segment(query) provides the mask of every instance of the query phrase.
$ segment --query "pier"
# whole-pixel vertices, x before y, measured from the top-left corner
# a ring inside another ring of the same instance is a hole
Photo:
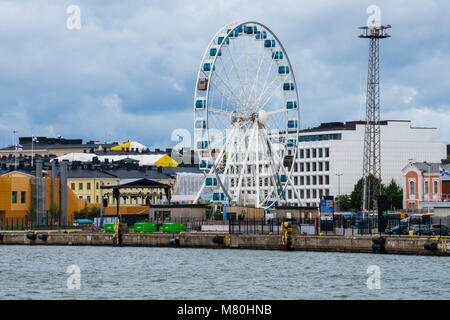
[[[309,251],[366,253],[395,254],[445,256],[450,256],[450,237],[404,236],[381,236],[383,237],[365,235],[349,236],[311,235],[292,235],[290,250]],[[145,233],[135,233],[131,232],[121,234],[120,247],[176,247],[185,248],[246,249],[269,250],[285,250],[283,235],[235,234],[212,232],[166,233],[159,232]],[[72,231],[61,232],[55,231],[5,231],[0,234],[0,245],[62,245],[85,246],[118,246],[115,235],[111,233]]]

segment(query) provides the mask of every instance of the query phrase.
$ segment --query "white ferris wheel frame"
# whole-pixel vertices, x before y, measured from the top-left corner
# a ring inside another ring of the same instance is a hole
[[[208,71],[204,110],[206,125],[205,129],[208,146],[209,160],[211,160],[211,168],[204,171],[205,177],[202,185],[193,203],[197,203],[205,187],[205,179],[209,176],[215,175],[219,186],[230,202],[234,198],[230,196],[228,188],[225,187],[217,169],[217,165],[221,162],[228,143],[232,140],[237,133],[235,126],[218,154],[214,159],[212,152],[209,122],[209,118],[210,111],[228,114],[232,113],[211,108],[208,102],[209,98],[211,81],[217,59],[223,47],[235,37],[230,37],[239,27],[243,27],[247,25],[262,27],[264,31],[267,31],[267,39],[276,41],[276,44],[280,47],[283,54],[283,59],[287,64],[294,85],[295,101],[297,102],[296,113],[297,126],[295,130],[295,134],[293,152],[293,164],[288,172],[283,164],[283,160],[278,156],[277,151],[270,151],[279,167],[276,173],[273,167],[269,166],[273,173],[270,177],[275,186],[271,186],[275,189],[278,185],[274,180],[274,176],[280,174],[280,169],[287,176],[287,181],[282,188],[282,194],[285,194],[289,184],[290,185],[299,205],[302,205],[302,200],[297,189],[292,180],[292,174],[296,165],[296,160],[299,152],[298,147],[300,119],[300,106],[297,85],[294,72],[290,61],[286,51],[281,42],[272,30],[263,24],[255,21],[249,21],[245,22],[235,23],[223,27],[216,33],[207,46],[201,61],[197,76],[196,82],[194,102],[194,137],[197,137],[195,125],[197,118],[197,112],[196,103],[198,96],[198,83],[202,74],[206,75],[202,68],[206,62],[210,63],[210,71]],[[256,181],[257,185],[256,190],[257,193],[255,206],[267,209],[273,207],[278,200],[278,203],[287,202],[285,199],[280,199],[281,195],[273,191],[277,199],[271,204],[267,206],[261,206],[268,200],[270,193],[260,204],[259,189],[259,175]],[[258,121],[249,130],[251,135],[250,139],[254,135],[254,131],[258,131],[258,139],[260,134],[269,144],[266,148],[270,148],[270,139],[267,134],[266,130],[258,130]],[[237,199],[240,200],[241,196],[241,183],[244,173],[240,173],[239,178]],[[208,53],[212,47],[216,48],[217,52],[212,59],[208,59]],[[243,171],[247,171],[248,148],[242,165]],[[284,150],[286,156],[287,154],[287,138],[290,134],[288,127],[284,144]],[[214,44],[220,35],[224,35],[223,39],[219,45]],[[200,160],[206,150],[198,150]],[[277,110],[274,112],[268,112],[269,115],[276,112],[287,112],[286,108],[283,110]],[[259,156],[257,156],[257,168],[259,168],[258,164]],[[223,31],[228,29],[230,29],[228,33]],[[257,151],[260,145],[257,142]],[[267,154],[269,150],[263,150]],[[227,167],[229,162],[227,157]],[[277,67],[279,62],[276,61]],[[197,143],[197,139],[193,142]]]

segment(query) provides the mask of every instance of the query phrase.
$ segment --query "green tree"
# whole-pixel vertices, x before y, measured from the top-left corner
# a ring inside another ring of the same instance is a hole
[[[351,208],[355,210],[360,210],[361,208],[362,203],[363,187],[363,178],[361,178],[356,184],[350,196],[351,200]],[[371,190],[375,190],[381,187],[383,191],[383,187],[380,180],[372,175],[369,176],[370,184],[370,188]],[[371,206],[373,209],[376,205],[377,198],[371,200]]]
[[[50,209],[48,212],[50,220],[52,224],[60,221],[61,215],[61,210],[58,206],[54,205],[53,204],[50,208]]]
[[[348,195],[343,195],[336,197],[335,201],[337,208],[337,210],[342,211],[347,211],[351,209],[352,209],[351,201],[351,197]]]
[[[388,208],[393,209],[397,209],[402,208],[403,204],[403,189],[392,179],[389,185],[385,187],[383,187],[383,194],[385,194],[387,198],[387,200]]]

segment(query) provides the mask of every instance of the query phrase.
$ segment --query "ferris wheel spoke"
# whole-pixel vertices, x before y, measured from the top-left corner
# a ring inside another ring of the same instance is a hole
[[[224,110],[213,108],[215,107],[208,107],[208,111],[215,113],[217,113],[229,116],[233,113],[232,112]]]
[[[248,108],[252,100],[253,94],[255,87],[259,80],[259,74],[261,69],[262,63],[263,65],[265,52],[263,49],[258,57],[258,64],[257,62],[258,67],[257,69],[255,78],[253,82],[252,87],[248,95],[247,100],[245,104],[245,107]]]
[[[266,115],[269,116],[282,113],[287,113],[287,110],[285,109],[277,109],[279,110],[275,110],[266,112]]]
[[[227,84],[218,73],[214,74],[214,76],[220,80],[224,85],[226,89],[230,92],[235,101],[235,102],[238,106],[239,103],[241,103],[240,99],[237,97]],[[218,89],[218,87],[214,82],[214,88],[218,90],[222,95],[224,97],[228,100],[222,91]],[[211,81],[213,80],[211,77]]]
[[[261,99],[261,95],[264,93],[268,79],[269,79],[270,73],[272,70],[272,66],[274,62],[274,59],[271,59],[271,62],[268,68],[264,82],[263,86],[262,87],[261,92],[257,99],[256,98],[253,107],[257,107],[257,104],[260,99]]]
[[[228,46],[226,46],[227,50],[228,50],[229,54],[232,64],[232,69],[236,75],[240,85],[239,87],[241,90],[239,91],[243,92],[243,89],[244,87],[239,75],[239,71],[238,71],[234,60],[233,55],[230,50]]]
[[[282,82],[275,88],[276,89],[272,91],[272,93],[266,100],[261,106],[260,104],[259,110],[263,110],[264,108],[273,96],[274,96],[278,89],[280,89],[283,84]]]

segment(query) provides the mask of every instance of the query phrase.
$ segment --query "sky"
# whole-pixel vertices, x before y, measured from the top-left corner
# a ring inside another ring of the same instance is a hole
[[[366,25],[368,5],[380,6],[381,24],[393,25],[389,32],[392,37],[381,41],[381,119],[411,120],[413,126],[438,128],[438,139],[450,142],[450,20],[450,2],[426,0],[368,1],[361,0],[271,1],[176,1],[106,1],[86,0],[34,1],[0,0],[0,146],[12,145],[14,129],[17,136],[37,136],[79,138],[104,142],[136,140],[152,148],[166,148],[175,146],[174,130],[182,128],[193,131],[193,101],[198,69],[204,52],[210,40],[223,25],[239,21],[258,21],[268,26],[281,41],[291,61],[299,91],[302,129],[318,125],[322,122],[357,120],[364,119],[368,50],[368,40],[358,38],[360,31],[357,27]],[[80,29],[69,29],[66,24],[71,15],[67,10],[73,4],[80,8]]]

